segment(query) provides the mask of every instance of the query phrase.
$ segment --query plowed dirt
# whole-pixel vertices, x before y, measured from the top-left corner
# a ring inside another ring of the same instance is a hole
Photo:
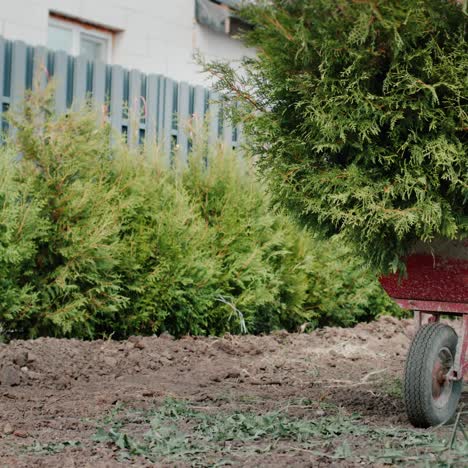
[[[133,337],[126,342],[102,341],[88,342],[43,338],[32,341],[16,341],[0,346],[0,467],[219,466],[375,466],[401,462],[417,464],[423,459],[438,460],[434,447],[443,445],[449,429],[436,431],[414,430],[407,424],[400,388],[405,356],[413,333],[412,321],[385,317],[374,323],[359,325],[352,329],[327,328],[308,334],[291,334],[280,332],[267,336],[227,336],[220,338]],[[456,461],[465,460],[458,450]]]

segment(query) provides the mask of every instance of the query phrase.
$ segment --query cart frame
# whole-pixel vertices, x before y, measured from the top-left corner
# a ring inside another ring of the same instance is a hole
[[[406,364],[405,381],[410,388],[405,391],[405,402],[410,420],[419,427],[425,427],[442,422],[442,407],[446,402],[446,413],[454,413],[461,392],[464,376],[468,375],[468,361],[466,356],[468,349],[468,240],[449,240],[439,239],[429,243],[417,242],[405,260],[407,270],[405,278],[394,274],[380,278],[381,284],[390,297],[403,308],[414,311],[415,336],[412,341]],[[439,323],[442,315],[461,317],[458,334],[452,329],[455,327]],[[434,347],[439,347],[441,355],[451,355],[447,365],[434,355]],[[427,366],[434,366],[431,373],[425,374]],[[441,345],[441,339],[450,344],[449,351],[445,344]],[[431,400],[429,387],[432,381],[433,393]],[[444,399],[440,399],[440,392],[444,392]],[[442,327],[450,331],[442,332]],[[432,325],[432,331],[426,329]],[[452,401],[449,397],[453,391]]]

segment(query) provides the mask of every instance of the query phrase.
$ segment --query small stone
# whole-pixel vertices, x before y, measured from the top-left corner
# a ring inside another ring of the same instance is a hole
[[[315,414],[317,417],[321,417],[325,416],[325,411],[324,411],[321,409],[320,409],[316,411]]]
[[[17,430],[13,432],[13,435],[17,437],[24,438],[26,438],[30,435],[25,431],[21,430]]]
[[[21,371],[24,372],[28,372],[29,370],[27,366],[23,366],[22,368],[21,366]]]
[[[5,435],[9,435],[13,433],[14,431],[14,430],[10,423],[7,423],[4,425],[3,432]]]

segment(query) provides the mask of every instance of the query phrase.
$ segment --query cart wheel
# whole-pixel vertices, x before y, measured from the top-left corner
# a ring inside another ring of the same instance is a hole
[[[407,414],[411,423],[415,426],[423,428],[449,422],[455,414],[462,390],[462,380],[452,381],[445,378],[448,371],[453,366],[458,338],[456,333],[451,327],[444,324],[434,323],[421,327],[414,338],[410,348],[406,363],[404,383],[404,397]]]

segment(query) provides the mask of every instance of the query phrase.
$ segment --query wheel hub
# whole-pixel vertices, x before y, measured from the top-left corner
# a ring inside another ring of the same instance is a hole
[[[453,383],[449,378],[449,372],[453,365],[454,360],[451,352],[448,348],[444,347],[439,352],[433,366],[432,375],[432,396],[435,406],[441,408],[447,404],[450,398]]]

